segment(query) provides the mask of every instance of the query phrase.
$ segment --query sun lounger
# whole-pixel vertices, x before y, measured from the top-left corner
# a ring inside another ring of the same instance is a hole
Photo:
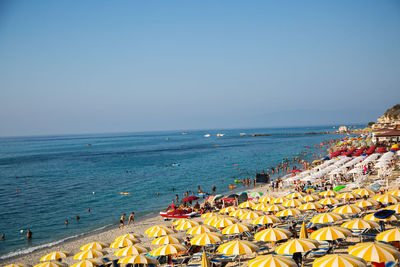
[[[396,262],[386,262],[385,265],[385,267],[393,267],[398,263]]]
[[[305,257],[309,254],[315,257],[319,257],[323,256],[332,252],[333,248],[334,247],[327,247],[329,248],[323,247],[321,247],[310,251],[308,254],[306,253]]]

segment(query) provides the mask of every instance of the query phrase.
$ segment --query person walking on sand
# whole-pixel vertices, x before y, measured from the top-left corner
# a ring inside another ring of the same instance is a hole
[[[120,224],[119,229],[122,229],[124,226],[124,221],[126,214],[125,213],[121,215],[123,216],[120,217]]]
[[[129,217],[128,221],[128,225],[132,222],[133,225],[134,223],[134,216],[135,216],[134,212],[132,212]]]

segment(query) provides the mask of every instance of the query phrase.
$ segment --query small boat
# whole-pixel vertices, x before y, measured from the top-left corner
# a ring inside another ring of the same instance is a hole
[[[217,136],[218,137],[222,137],[226,135],[222,133],[218,133]]]
[[[121,195],[128,195],[132,193],[129,192],[120,192]]]
[[[193,217],[197,215],[197,212],[191,211],[192,210],[181,209],[177,209],[177,206],[175,205],[171,205],[164,211],[160,212],[160,216],[170,218],[189,218]]]
[[[204,137],[208,138],[208,137],[212,136],[209,134],[205,134]]]
[[[183,135],[187,135],[189,133],[187,132],[182,132],[181,134]]]
[[[243,136],[248,135],[245,133],[241,133],[238,135]]]

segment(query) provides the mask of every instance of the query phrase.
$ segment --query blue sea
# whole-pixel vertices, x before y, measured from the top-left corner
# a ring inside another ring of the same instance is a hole
[[[342,136],[334,134],[314,135],[285,135],[293,133],[300,133],[333,131],[338,128],[325,127],[213,130],[188,131],[186,135],[179,131],[107,134],[19,137],[8,137],[0,138],[0,233],[6,233],[6,239],[0,242],[0,258],[23,253],[104,227],[117,224],[122,213],[128,214],[134,210],[137,219],[154,214],[167,207],[178,193],[182,199],[182,193],[188,190],[196,191],[198,185],[205,191],[211,192],[212,184],[216,186],[218,193],[227,193],[229,184],[238,178],[253,177],[256,172],[277,165],[285,157],[291,158],[302,152],[308,152],[306,158],[311,159],[313,153],[326,153],[327,146],[319,150],[312,145]],[[26,229],[31,229],[33,233],[32,242],[26,243]],[[251,134],[270,134],[271,136],[252,137]],[[224,137],[217,137],[216,133],[225,133]],[[121,195],[120,192],[131,192],[131,195]],[[69,219],[69,226],[65,227],[64,222]],[[75,219],[76,215],[80,216],[79,223]],[[210,133],[209,139],[203,136]],[[240,133],[248,134],[241,137]],[[311,145],[311,149],[304,148]]]

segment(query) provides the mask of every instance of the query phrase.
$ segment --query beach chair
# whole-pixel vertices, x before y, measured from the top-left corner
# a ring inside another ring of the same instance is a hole
[[[318,248],[317,248],[307,252],[306,253],[304,257],[305,257],[310,254],[311,256],[318,257],[324,256],[332,252],[333,251],[333,247],[320,247]]]

